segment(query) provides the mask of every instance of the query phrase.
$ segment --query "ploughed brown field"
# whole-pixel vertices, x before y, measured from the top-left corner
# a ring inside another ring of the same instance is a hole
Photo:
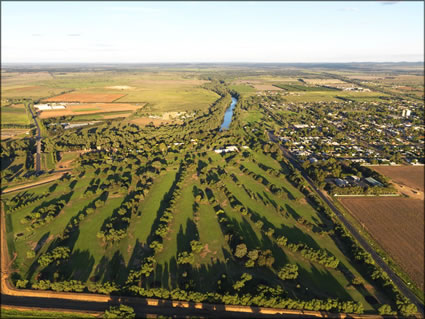
[[[352,214],[366,229],[369,233],[392,257],[421,289],[424,289],[424,201],[422,200],[399,197],[353,197],[349,198],[345,197],[339,199],[342,203]]]
[[[113,94],[91,93],[86,93],[72,92],[63,94],[43,100],[43,102],[112,102],[126,95],[124,94]]]
[[[48,118],[64,116],[81,115],[86,114],[90,114],[110,112],[125,111],[129,111],[128,115],[132,112],[144,106],[124,103],[91,103],[89,104],[83,104],[67,105],[65,109],[47,110],[41,111],[40,118]]]
[[[376,166],[372,168],[381,174],[386,176],[393,180],[396,183],[404,185],[412,188],[421,190],[423,193],[424,189],[424,166]]]

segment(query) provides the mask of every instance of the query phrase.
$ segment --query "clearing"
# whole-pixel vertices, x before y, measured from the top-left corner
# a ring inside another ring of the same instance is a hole
[[[422,290],[424,287],[424,209],[422,200],[404,198],[372,197],[358,197],[354,198],[339,198],[342,203],[362,225],[370,234],[401,266],[405,270]]]

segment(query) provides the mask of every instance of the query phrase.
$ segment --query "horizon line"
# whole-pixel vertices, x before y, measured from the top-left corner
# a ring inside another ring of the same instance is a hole
[[[420,61],[406,61],[400,60],[402,61],[354,61],[332,62],[328,61],[318,62],[260,62],[262,61],[254,62],[199,62],[144,62],[85,62],[71,61],[63,62],[65,61],[57,62],[1,62],[1,66],[8,64],[342,64],[348,63],[352,64],[367,63],[424,63],[424,60]]]

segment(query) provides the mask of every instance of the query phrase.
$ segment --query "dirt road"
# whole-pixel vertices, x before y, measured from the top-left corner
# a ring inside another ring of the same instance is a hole
[[[72,171],[70,170],[62,170],[60,171],[55,171],[58,172],[54,174],[45,179],[32,183],[20,185],[18,186],[6,189],[2,192],[2,194],[6,194],[12,192],[26,189],[31,188],[45,184],[46,184],[59,179],[66,173]]]

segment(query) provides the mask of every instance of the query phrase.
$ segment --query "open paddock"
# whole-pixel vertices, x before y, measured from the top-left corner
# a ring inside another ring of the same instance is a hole
[[[0,134],[1,138],[0,139],[3,140],[10,138],[25,136],[29,131],[29,129],[9,128],[11,129],[1,129]]]
[[[339,199],[342,203],[369,233],[392,257],[421,289],[424,289],[424,200],[395,197],[361,197],[349,198],[345,197]]]
[[[48,118],[66,116],[83,115],[88,114],[92,114],[114,112],[129,111],[128,114],[129,114],[144,106],[138,105],[125,103],[93,103],[89,104],[81,104],[67,105],[66,109],[54,110],[50,110],[42,111],[40,115],[41,119]]]
[[[315,78],[309,79],[303,78],[304,81],[309,84],[316,85],[331,85],[329,86],[336,85],[340,85],[345,84],[347,83],[338,79],[325,79]]]
[[[126,95],[124,94],[117,94],[95,93],[88,93],[72,92],[68,93],[62,94],[58,96],[52,97],[44,100],[44,102],[84,102],[82,103],[89,102],[112,102]]]
[[[124,85],[119,85],[115,86],[111,86],[105,88],[107,89],[120,90],[126,90],[133,89],[135,88],[130,86]]]
[[[30,125],[31,123],[30,118],[28,115],[24,105],[22,104],[14,104],[12,105],[6,106],[2,106],[0,110],[1,110],[1,124],[16,125]]]
[[[3,86],[1,92],[2,98],[15,99],[24,98],[28,98],[37,99],[59,94],[63,92],[66,89],[60,88],[52,88],[44,86],[26,86],[14,87],[16,86],[11,87]]]
[[[390,178],[393,182],[416,189],[424,192],[424,166],[414,166],[409,166],[372,166],[372,168],[379,173],[386,176]]]

